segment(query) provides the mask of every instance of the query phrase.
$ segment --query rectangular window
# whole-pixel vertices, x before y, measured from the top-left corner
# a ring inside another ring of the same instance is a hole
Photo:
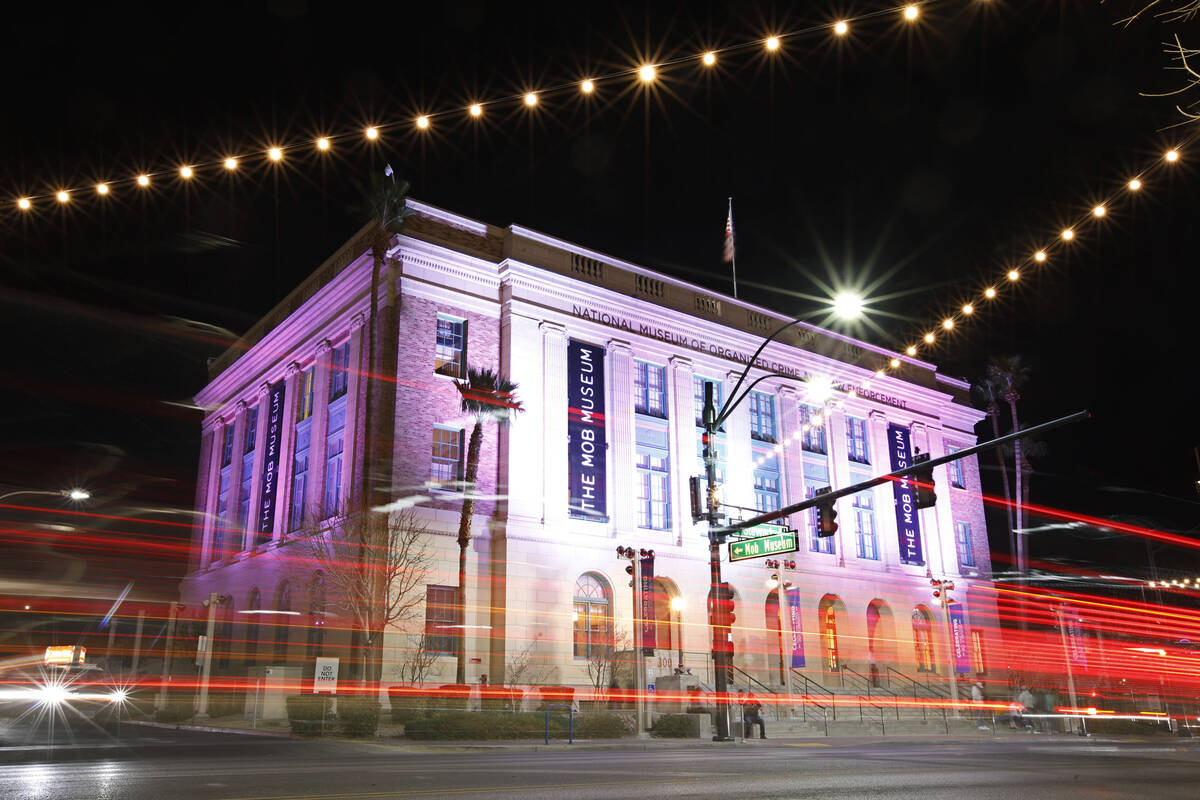
[[[754,472],[754,484],[755,506],[758,511],[763,512],[778,510],[781,504],[779,465],[778,457],[773,450],[763,450],[756,447],[753,451],[755,467]]]
[[[306,418],[296,424],[295,429],[295,446],[293,462],[291,506],[289,519],[291,531],[298,530],[304,522],[308,464],[311,441],[311,418]]]
[[[227,424],[224,429],[222,449],[221,468],[228,467],[232,462],[234,442],[234,426]]]
[[[984,646],[983,635],[979,629],[971,629],[971,642],[972,646],[971,651],[972,667],[976,674],[982,676],[985,672]]]
[[[463,458],[463,430],[435,424],[432,433],[432,457],[430,482],[433,487],[450,491],[459,490],[463,474],[462,464]]]
[[[799,420],[803,430],[805,431],[802,435],[802,450],[823,455],[827,452],[826,447],[824,423],[824,417],[820,408],[806,405],[799,405]],[[803,425],[810,426],[805,430]]]
[[[750,434],[752,439],[774,443],[776,439],[776,435],[773,400],[771,395],[762,392],[752,391],[749,396]]]
[[[666,447],[656,447],[645,445],[640,442],[637,447],[638,517],[638,527],[647,529],[666,530],[670,528],[670,478],[669,455]]]
[[[576,599],[574,604],[573,623],[573,656],[578,659],[596,659],[606,657],[611,649],[608,627],[608,603]]]
[[[973,567],[975,563],[972,546],[969,522],[955,522],[955,542],[960,566]]]
[[[961,460],[956,460],[948,463],[947,468],[950,485],[955,488],[965,489],[965,482]],[[958,452],[960,448],[948,446],[946,448],[947,454],[952,454]]]
[[[835,537],[818,537],[817,511],[814,506],[806,510],[810,536],[810,551],[818,553],[831,554],[835,553]],[[817,488],[824,488],[808,484],[805,488],[805,496],[807,500],[814,497]]]
[[[298,381],[297,410],[296,422],[309,419],[313,412],[314,386],[314,368],[310,368],[300,373]]]
[[[329,402],[331,403],[346,394],[348,386],[349,356],[350,344],[349,340],[331,351],[329,394]]]
[[[870,464],[869,455],[866,420],[852,417],[846,417],[847,453],[850,461],[862,464]]]
[[[245,416],[245,424],[243,450],[238,498],[237,529],[241,530],[246,527],[249,517],[250,498],[256,442],[258,415],[258,406],[247,408]]]
[[[715,410],[720,413],[723,402],[723,391],[724,387],[721,381],[709,379],[694,375],[693,384],[693,389],[695,416],[695,423],[698,428],[703,428],[703,414],[705,398],[705,384],[713,384],[713,399]],[[720,426],[718,430],[724,431],[724,426]]]
[[[852,511],[854,519],[858,558],[863,559],[875,560],[879,559],[872,495],[868,490],[852,496]]]
[[[220,472],[218,495],[217,513],[214,521],[210,561],[217,561],[224,557],[225,542],[227,529],[230,525],[228,515],[229,497],[231,474],[231,466],[224,466]]]
[[[245,415],[245,427],[243,453],[250,453],[255,451],[259,408],[256,405],[247,409]]]
[[[435,354],[435,373],[458,378],[466,378],[466,354],[465,349],[467,324],[466,320],[439,313],[437,319]]]
[[[328,405],[328,428],[326,442],[326,454],[325,483],[323,495],[324,518],[328,518],[341,512],[341,493],[346,415],[346,399],[344,395]]]
[[[634,403],[636,412],[645,415],[663,418],[667,418],[667,412],[665,388],[665,368],[641,361],[635,361],[634,380]]]
[[[444,655],[457,653],[457,639],[461,630],[457,621],[458,607],[456,600],[457,590],[453,587],[430,585],[426,587],[426,605],[425,628],[426,646],[429,651]]]

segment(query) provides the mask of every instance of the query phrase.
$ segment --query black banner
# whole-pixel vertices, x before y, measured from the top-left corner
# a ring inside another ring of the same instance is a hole
[[[278,492],[278,479],[281,445],[285,389],[285,381],[282,380],[270,386],[268,397],[267,418],[267,426],[263,444],[266,449],[262,477],[262,486],[258,535],[259,541],[269,541],[273,532],[273,528],[276,496]]]
[[[650,557],[640,558],[640,583],[637,601],[640,619],[640,645],[643,656],[653,656],[656,648],[657,636],[656,598],[654,570],[654,558]]]
[[[919,515],[919,511],[915,506],[915,489],[907,478],[902,478],[893,482],[894,499],[901,563],[911,565],[924,565]],[[912,451],[909,430],[905,427],[889,423],[887,432],[891,471],[895,472],[910,466],[912,462]]]
[[[604,371],[604,348],[570,339],[568,346],[567,370],[568,392],[568,421],[569,513],[572,517],[607,522],[606,487],[606,433]]]

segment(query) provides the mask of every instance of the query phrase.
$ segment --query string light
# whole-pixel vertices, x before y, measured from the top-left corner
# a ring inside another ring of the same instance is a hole
[[[961,310],[964,315],[970,316],[974,311],[974,306],[969,303],[963,305]]]
[[[110,188],[107,183],[102,183],[96,184],[96,190],[99,195],[106,195],[110,192]]]
[[[1165,157],[1166,161],[1173,163],[1177,161],[1180,157],[1178,151],[1173,148],[1165,153]]]
[[[780,45],[780,40],[775,36],[770,36],[765,41],[765,46],[768,51],[775,51],[779,49]]]
[[[901,364],[900,359],[896,358],[892,358],[888,364],[894,369],[899,368]]]
[[[1097,204],[1092,210],[1092,215],[1098,218],[1105,216],[1107,212],[1106,207],[1102,204]]]
[[[926,344],[933,344],[935,340],[935,335],[931,332],[925,334],[923,338]]]
[[[586,94],[590,94],[594,91],[595,87],[594,81],[590,79],[586,79],[581,82],[580,87],[582,92]],[[529,99],[526,99],[527,104]]]
[[[26,197],[21,197],[17,202],[18,207],[22,210],[29,210],[32,206],[30,199]]]
[[[271,147],[268,151],[268,156],[270,160],[278,162],[283,159],[283,153],[280,147]]]
[[[1020,276],[1019,271],[1015,269],[1010,269],[1007,273],[1007,277],[1009,280],[1014,282],[1018,280]]]
[[[906,349],[906,354],[910,356],[915,356],[917,352],[917,347],[909,345]]]
[[[833,27],[834,33],[842,37],[848,33],[848,23],[845,21],[838,21]]]
[[[1073,229],[1067,228],[1062,231],[1060,235],[1062,239],[1066,241],[1070,241],[1074,239],[1075,235]]]
[[[145,187],[149,186],[150,182],[149,176],[145,174],[142,174],[137,177],[136,181],[139,186]]]
[[[1038,250],[1034,255],[1034,260],[1039,263],[1045,262],[1047,258],[1047,253],[1043,250]]]
[[[224,160],[223,164],[226,170],[235,170],[238,166],[238,159],[234,157],[229,157]]]
[[[911,21],[916,20],[919,14],[919,10],[917,5],[911,4],[904,8],[903,14],[905,19]]]
[[[179,171],[180,177],[184,179],[188,179],[192,178],[194,174],[193,169],[189,166],[182,166]]]
[[[416,126],[420,129],[428,129],[430,125],[429,117],[423,115],[416,118]]]
[[[476,117],[480,117],[483,112],[482,105],[478,103],[473,103],[469,108],[469,112],[471,116]]]
[[[330,149],[330,143],[329,138],[321,137],[316,140],[316,145],[318,149],[322,151],[326,151]]]
[[[993,287],[988,287],[984,293],[985,297],[989,299],[994,299],[997,294],[997,290]]]
[[[641,80],[646,83],[649,83],[655,80],[657,74],[654,66],[648,64],[640,67],[638,73]]]
[[[942,327],[947,330],[953,329],[955,323],[952,318],[945,318],[942,323]]]
[[[366,137],[370,140],[374,140],[378,139],[379,133],[378,128],[371,126],[365,129],[365,133]]]
[[[1139,191],[1142,187],[1142,182],[1139,178],[1134,178],[1129,181],[1127,185],[1129,190],[1134,191]]]
[[[524,101],[525,105],[530,107],[535,106],[538,102],[538,95],[534,92],[529,92],[524,95]]]
[[[714,52],[710,51],[704,54],[702,58],[702,63],[706,66],[711,66],[715,65],[716,61],[716,56]]]
[[[61,203],[65,203],[69,202],[70,198],[70,193],[64,190],[59,190],[56,194],[56,199]]]

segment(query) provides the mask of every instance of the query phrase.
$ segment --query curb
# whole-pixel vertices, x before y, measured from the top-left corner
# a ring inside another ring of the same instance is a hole
[[[217,733],[228,733],[269,738],[290,739],[301,739],[306,738],[289,733],[268,731],[255,729],[201,725],[195,725],[183,723],[163,723],[151,721],[125,721],[121,724],[135,725],[152,728]]]

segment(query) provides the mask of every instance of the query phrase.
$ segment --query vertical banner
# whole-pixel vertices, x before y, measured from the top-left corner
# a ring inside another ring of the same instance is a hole
[[[790,617],[791,629],[793,638],[792,643],[791,668],[795,669],[805,667],[805,660],[801,616],[801,594],[798,588],[786,589],[786,594]]]
[[[1064,605],[1061,612],[1061,616],[1066,632],[1068,654],[1072,664],[1087,669],[1088,665],[1086,653],[1086,637],[1081,625],[1081,619],[1072,607]]]
[[[606,487],[606,432],[604,370],[604,348],[571,339],[568,343],[567,373],[568,385],[568,457],[569,513],[571,517],[607,522]]]
[[[285,380],[281,380],[270,386],[268,394],[267,421],[266,434],[263,444],[266,448],[262,476],[262,488],[258,532],[260,540],[272,538],[277,493],[283,419]]]
[[[948,607],[955,667],[956,674],[968,674],[971,670],[971,658],[969,637],[967,631],[964,611],[960,603],[951,603]]]
[[[640,558],[640,579],[638,605],[640,620],[640,633],[642,654],[646,656],[653,656],[656,648],[657,633],[656,606],[656,597],[654,577],[654,557]]]
[[[919,513],[915,506],[915,492],[908,479],[902,478],[893,482],[894,499],[901,563],[920,566],[925,564],[922,551]],[[906,468],[911,465],[912,455],[909,429],[893,423],[888,425],[888,447],[892,472]]]

